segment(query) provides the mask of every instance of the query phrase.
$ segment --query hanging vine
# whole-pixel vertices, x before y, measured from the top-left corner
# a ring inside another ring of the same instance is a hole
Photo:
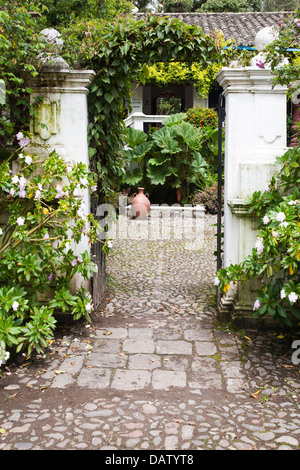
[[[203,70],[226,64],[231,52],[219,47],[219,42],[213,38],[204,34],[200,27],[188,25],[176,19],[149,16],[144,20],[136,20],[132,18],[120,18],[113,24],[101,24],[96,22],[79,25],[75,31],[64,31],[64,35],[68,37],[68,50],[72,49],[70,44],[76,44],[76,59],[82,68],[90,68],[96,71],[96,77],[91,87],[89,98],[89,111],[90,115],[89,134],[89,148],[90,156],[93,160],[94,169],[98,174],[98,193],[102,200],[109,195],[111,191],[119,186],[123,171],[123,157],[122,152],[124,144],[123,140],[124,120],[126,116],[126,110],[130,108],[132,82],[140,82],[144,84],[149,74],[149,65],[159,62],[166,63],[170,61],[182,62],[186,64],[197,62]],[[74,58],[74,54],[66,54],[66,58]]]

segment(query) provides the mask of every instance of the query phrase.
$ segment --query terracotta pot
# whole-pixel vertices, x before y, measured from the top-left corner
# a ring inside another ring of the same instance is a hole
[[[131,206],[132,215],[140,220],[142,220],[146,219],[148,214],[150,211],[150,203],[148,194],[144,195],[144,188],[138,188],[138,194],[135,193],[132,201]]]
[[[176,190],[177,198],[178,203],[180,203],[182,197],[182,193],[181,188],[179,188]]]

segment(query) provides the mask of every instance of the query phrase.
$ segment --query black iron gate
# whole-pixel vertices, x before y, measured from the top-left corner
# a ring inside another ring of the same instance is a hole
[[[221,92],[219,96],[218,107],[218,199],[217,206],[218,210],[217,217],[217,271],[222,267],[222,250],[223,232],[222,225],[223,203],[223,159],[222,140],[223,124],[225,120],[225,101],[224,97]]]
[[[93,273],[91,281],[91,292],[93,301],[93,305],[96,310],[104,299],[106,291],[106,255],[103,250],[103,246],[105,242],[105,232],[101,232],[101,237],[93,244],[92,249],[92,260],[96,265],[98,270],[97,273]],[[92,205],[92,213],[96,221],[100,222],[100,218],[97,214],[97,196],[98,195],[94,194],[91,201]],[[97,160],[93,159],[92,166],[94,172],[96,169],[96,161]]]

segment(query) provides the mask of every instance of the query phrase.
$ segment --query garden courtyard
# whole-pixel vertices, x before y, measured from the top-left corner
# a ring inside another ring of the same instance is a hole
[[[75,8],[61,17],[53,4],[47,14],[33,1],[30,8],[7,1],[0,12],[3,57],[0,72],[0,450],[103,450],[103,459],[117,451],[155,451],[182,452],[182,464],[196,463],[196,450],[300,450],[299,390],[300,206],[299,177],[299,44],[300,12],[245,12],[253,28],[243,28],[243,38],[232,38],[214,27],[207,34],[196,24],[166,15],[134,16],[131,4],[91,0],[80,13]],[[236,33],[245,15],[228,12],[225,23],[235,22]],[[211,13],[195,12],[195,18],[206,22]]]
[[[167,228],[167,237],[153,241],[149,227],[154,222],[127,219],[126,230],[139,235],[139,239],[117,237],[107,260],[107,270],[110,277],[109,288],[104,306],[93,314],[91,323],[84,321],[57,329],[54,340],[45,351],[45,355],[19,356],[16,362],[5,369],[0,384],[1,403],[0,420],[0,448],[4,450],[25,449],[172,450],[229,449],[235,450],[276,449],[299,449],[300,430],[299,409],[299,368],[291,356],[297,351],[292,348],[293,336],[275,331],[235,330],[217,320],[213,280],[215,273],[216,215],[204,215],[204,239],[191,248],[184,236],[174,239]],[[155,222],[162,231],[171,220],[157,218]]]

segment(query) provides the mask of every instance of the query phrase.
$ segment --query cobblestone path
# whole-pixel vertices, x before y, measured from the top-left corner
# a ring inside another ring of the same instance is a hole
[[[299,367],[292,363],[291,341],[298,338],[275,332],[233,331],[217,322],[212,282],[215,272],[215,217],[205,216],[205,241],[199,249],[189,249],[183,240],[117,240],[108,262],[111,287],[104,308],[95,315],[91,324],[80,323],[58,331],[45,356],[22,357],[5,369],[0,384],[0,450],[31,449],[167,450],[238,449],[246,450],[265,449],[299,449],[300,437],[299,393]]]

